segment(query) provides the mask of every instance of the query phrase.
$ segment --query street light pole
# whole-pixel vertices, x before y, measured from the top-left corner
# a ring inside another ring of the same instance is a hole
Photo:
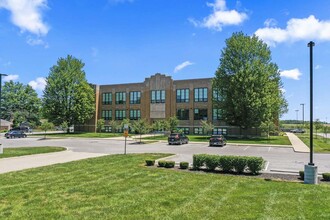
[[[298,114],[299,110],[298,109],[294,110],[296,111],[296,123],[298,123]]]
[[[2,88],[1,90],[2,86],[2,76],[7,76],[9,75],[5,74],[0,73],[0,133],[1,131],[1,127],[2,113],[2,109],[1,111],[2,107],[1,109],[2,95],[1,97],[2,93]]]
[[[299,105],[303,106],[302,107],[302,123],[304,127],[304,105],[306,104],[303,103]]]

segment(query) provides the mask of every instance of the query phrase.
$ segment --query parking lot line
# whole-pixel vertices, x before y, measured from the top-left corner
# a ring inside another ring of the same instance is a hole
[[[249,146],[248,146],[242,150],[246,151],[249,147],[250,149],[250,146]]]

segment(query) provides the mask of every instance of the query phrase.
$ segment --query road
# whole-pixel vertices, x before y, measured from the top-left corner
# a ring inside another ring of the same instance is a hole
[[[254,156],[262,156],[267,162],[265,172],[279,172],[296,173],[300,170],[304,170],[304,165],[309,163],[309,153],[295,153],[291,147],[271,147],[265,146],[233,145],[229,144],[223,147],[208,147],[208,143],[191,143],[183,145],[169,145],[163,142],[159,142],[147,144],[137,144],[132,141],[127,141],[127,153],[172,153],[176,155],[170,158],[177,162],[186,161],[192,163],[192,155],[204,153],[208,154],[231,155]],[[43,146],[58,146],[67,147],[69,151],[87,153],[112,154],[124,154],[124,140],[102,139],[69,138],[57,139],[45,139],[33,137],[27,137],[29,138],[17,139],[7,139],[1,138],[0,141],[4,148]],[[314,162],[318,167],[318,173],[330,172],[330,154],[318,154],[314,153]]]

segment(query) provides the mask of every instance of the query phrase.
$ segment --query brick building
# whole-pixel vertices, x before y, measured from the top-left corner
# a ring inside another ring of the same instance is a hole
[[[126,118],[133,120],[137,120],[144,117],[149,123],[159,120],[166,119],[172,116],[176,116],[179,120],[178,128],[183,130],[186,134],[202,134],[202,128],[200,124],[200,120],[206,120],[215,125],[213,133],[232,134],[240,132],[238,127],[234,127],[226,126],[226,124],[220,120],[220,110],[213,108],[212,102],[213,98],[217,98],[213,92],[212,87],[212,78],[178,80],[174,80],[169,76],[157,73],[148,78],[145,78],[144,82],[140,83],[119,84],[111,85],[95,85],[96,102],[95,103],[96,111],[94,117],[86,124],[82,126],[75,126],[75,130],[95,131],[97,120],[103,118],[105,121],[105,131],[109,132],[113,131],[108,122],[112,120],[121,121]],[[248,132],[252,134],[258,131],[251,130],[253,131]]]

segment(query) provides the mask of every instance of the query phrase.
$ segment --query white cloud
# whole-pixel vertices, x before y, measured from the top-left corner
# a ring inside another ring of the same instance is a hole
[[[46,79],[43,77],[39,77],[35,80],[31,81],[28,83],[33,89],[42,91],[42,89],[43,91],[45,87],[47,83],[46,84]]]
[[[299,71],[300,70],[296,68],[291,70],[286,70],[280,71],[280,75],[283,77],[296,80],[299,80],[301,75],[303,74]]]
[[[321,21],[317,19],[312,15],[307,18],[300,19],[294,18],[290,19],[287,23],[287,28],[283,29],[276,27],[267,27],[258,29],[255,34],[268,44],[274,47],[278,43],[289,42],[293,42],[301,40],[311,41],[309,40],[330,41],[330,21]]]
[[[9,76],[4,76],[3,79],[5,82],[14,81],[18,79],[19,77],[19,75],[7,75]]]
[[[190,18],[188,19],[194,26],[199,27],[204,27],[209,29],[213,29],[217,31],[221,31],[223,26],[234,25],[238,25],[248,18],[247,14],[243,12],[239,12],[235,10],[227,10],[225,0],[215,0],[215,2],[213,3],[207,3],[207,7],[208,6],[213,8],[213,13],[203,19],[203,21],[198,21],[194,19]]]
[[[268,27],[276,27],[277,25],[277,21],[275,19],[271,18],[269,19],[267,19],[264,23],[265,26]]]
[[[317,70],[322,68],[322,66],[320,65],[316,65],[315,68]]]
[[[48,34],[49,29],[48,25],[43,22],[42,17],[42,9],[47,8],[47,0],[0,0],[0,8],[4,8],[11,12],[11,19],[12,23],[20,28],[22,32],[28,31],[29,32],[39,36]]]
[[[35,46],[40,45],[45,47],[43,48],[47,48],[49,47],[48,43],[47,43],[43,40],[39,38],[37,38],[27,37],[27,43],[32,46]]]
[[[174,73],[179,71],[183,69],[188,66],[195,64],[189,61],[186,61],[176,66],[174,70]]]

